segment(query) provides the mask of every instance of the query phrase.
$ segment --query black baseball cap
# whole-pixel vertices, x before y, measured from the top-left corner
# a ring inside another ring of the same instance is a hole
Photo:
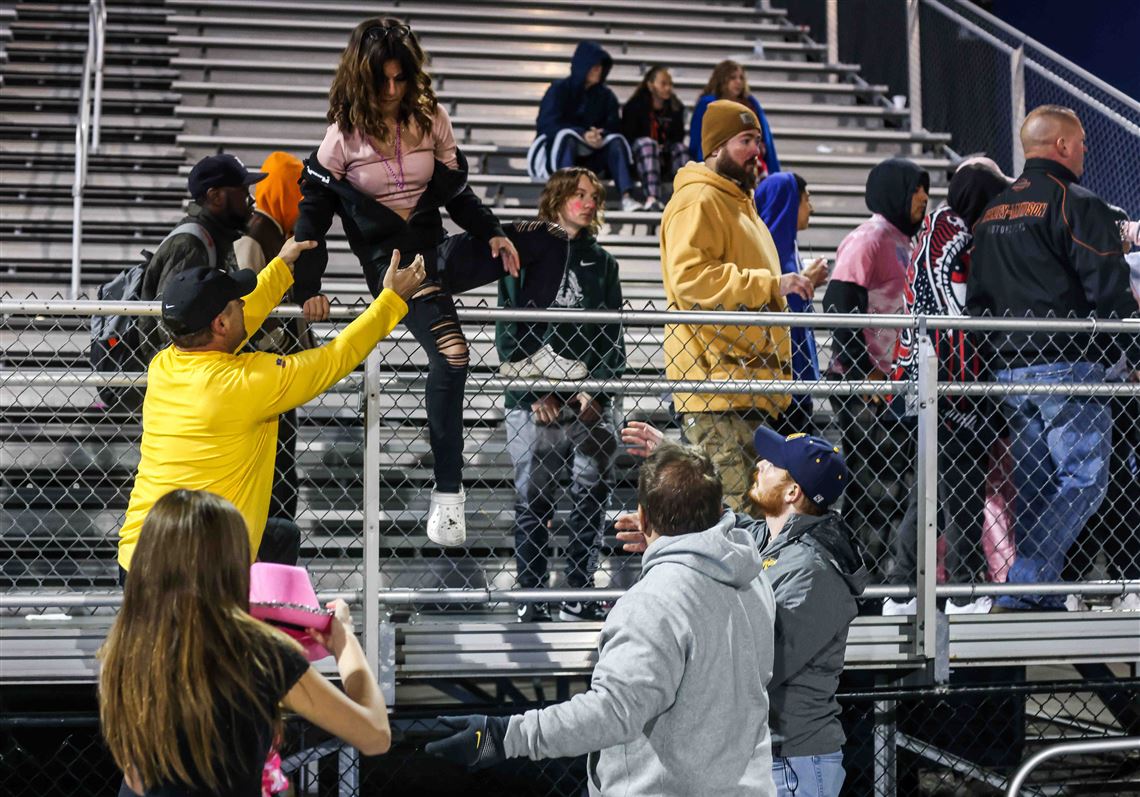
[[[196,267],[178,273],[166,284],[161,297],[163,321],[173,335],[185,335],[205,329],[225,308],[230,301],[246,296],[255,289],[257,282],[256,274],[248,268],[229,273],[214,268]]]
[[[208,189],[216,187],[236,187],[253,185],[268,176],[262,172],[250,172],[236,156],[228,154],[220,154],[202,158],[191,170],[188,180],[188,187],[190,195],[197,200],[204,196]]]
[[[787,471],[808,497],[821,508],[826,508],[841,496],[850,480],[850,475],[840,448],[820,437],[800,433],[784,436],[766,427],[760,426],[754,434],[754,447],[759,458]]]

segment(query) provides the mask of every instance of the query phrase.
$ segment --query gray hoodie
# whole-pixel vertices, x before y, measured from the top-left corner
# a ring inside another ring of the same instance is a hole
[[[858,541],[838,514],[830,513],[823,516],[793,515],[776,538],[768,542],[769,531],[766,522],[737,514],[737,527],[753,534],[762,552],[764,570],[773,587],[777,606],[773,676],[769,684],[774,755],[792,757],[835,753],[842,748],[845,738],[839,716],[841,710],[835,697],[843,667],[849,626],[857,614],[856,597],[862,592],[869,578]]]
[[[599,637],[599,655],[590,690],[563,703],[512,717],[505,736],[505,755],[535,759],[589,755],[588,766],[590,795],[654,795],[660,797],[688,795],[774,797],[766,686],[773,669],[774,599],[752,536],[734,528],[735,515],[727,511],[716,525],[703,532],[657,539],[644,551],[642,576],[611,610]]]

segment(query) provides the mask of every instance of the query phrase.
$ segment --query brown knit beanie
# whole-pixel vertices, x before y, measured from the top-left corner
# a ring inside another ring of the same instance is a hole
[[[704,156],[709,157],[710,153],[730,139],[744,130],[753,129],[760,130],[758,118],[753,111],[745,105],[729,100],[718,100],[709,104],[702,119],[701,126],[701,143]]]

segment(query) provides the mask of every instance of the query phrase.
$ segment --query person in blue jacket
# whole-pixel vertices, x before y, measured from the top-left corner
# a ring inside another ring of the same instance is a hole
[[[528,152],[528,172],[533,179],[546,181],[557,169],[580,166],[612,178],[622,198],[622,210],[627,211],[643,210],[643,205],[630,195],[633,184],[630,168],[632,154],[628,143],[621,132],[620,107],[617,97],[605,82],[613,63],[610,55],[596,42],[584,41],[578,44],[572,57],[570,76],[551,82],[541,101],[536,122],[537,135]]]
[[[828,274],[826,259],[818,258],[804,269],[801,264],[797,241],[798,231],[807,229],[813,209],[807,183],[801,176],[790,171],[771,175],[760,183],[755,190],[755,200],[758,213],[770,232],[777,249],[783,274],[804,273],[817,288],[826,281]],[[820,375],[814,331],[807,327],[792,327],[792,379],[797,380],[820,380]],[[793,395],[793,402],[786,412],[790,428],[814,434],[813,409],[811,395]],[[789,311],[812,313],[812,302],[790,293],[787,297]]]
[[[743,67],[737,61],[725,60],[716,65],[702,94],[694,107],[690,122],[690,138],[689,151],[691,159],[702,163],[705,159],[701,144],[701,131],[703,116],[709,104],[720,99],[729,99],[749,106],[755,113],[761,125],[763,144],[761,155],[761,168],[758,175],[761,181],[768,175],[781,170],[769,124],[757,99],[750,93]]]

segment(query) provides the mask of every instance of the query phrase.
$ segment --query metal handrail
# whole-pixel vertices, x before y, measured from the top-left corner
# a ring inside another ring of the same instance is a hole
[[[1010,780],[1005,797],[1018,797],[1030,773],[1042,763],[1052,758],[1069,755],[1137,750],[1140,751],[1140,737],[1121,738],[1061,743],[1045,748],[1026,760]]]
[[[88,165],[88,154],[97,152],[100,136],[106,10],[103,0],[90,0],[88,20],[88,38],[82,73],[78,117],[75,134],[75,165],[72,188],[73,210],[70,296],[77,300],[80,291],[82,256],[82,226],[83,194],[86,184]],[[92,81],[93,75],[95,84],[94,113],[94,128],[92,128]]]
[[[924,324],[928,330],[970,330],[975,331],[1140,334],[1140,319],[1059,318],[969,317],[892,314],[861,315],[853,314],[693,310],[584,310],[557,308],[536,309],[458,306],[460,321],[483,322],[511,321],[520,322],[562,322],[591,324],[620,323],[626,326],[701,325],[808,327],[821,330],[846,328],[911,329]],[[77,299],[73,300],[0,300],[0,315],[38,315],[82,318],[94,315],[158,316],[161,312],[160,302],[121,302]],[[330,310],[330,318],[350,320],[361,314],[367,305],[347,306],[336,305]],[[299,317],[303,314],[298,306],[279,306],[271,312],[270,317]]]

